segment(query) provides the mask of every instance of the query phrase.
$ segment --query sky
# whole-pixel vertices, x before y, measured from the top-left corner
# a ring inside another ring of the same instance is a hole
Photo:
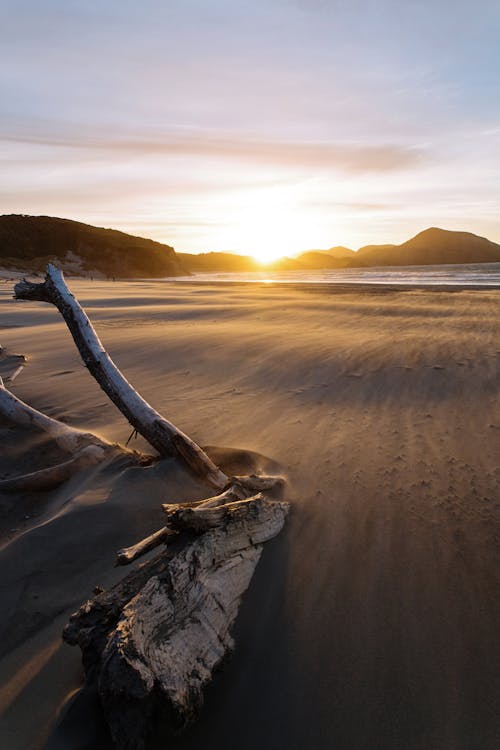
[[[0,212],[60,216],[158,239],[182,251],[233,251],[264,258],[341,244],[355,249],[367,243],[402,242],[428,226],[475,232],[500,243],[500,3],[495,0],[187,0],[0,0]]]

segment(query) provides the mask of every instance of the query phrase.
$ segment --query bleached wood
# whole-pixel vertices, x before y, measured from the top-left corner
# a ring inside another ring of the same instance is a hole
[[[287,503],[268,500],[259,496],[246,501],[246,512],[242,513],[242,502],[233,503],[217,526],[194,538],[187,537],[176,554],[163,553],[132,573],[116,587],[84,605],[72,618],[65,631],[65,640],[81,645],[88,677],[97,681],[101,704],[115,744],[119,750],[137,750],[144,747],[158,708],[174,716],[179,725],[194,719],[203,699],[203,689],[211,679],[214,670],[233,646],[231,628],[237,615],[241,598],[249,583],[262,551],[262,544],[281,531],[289,507]],[[218,507],[204,512],[219,512]]]
[[[167,526],[139,541],[134,545],[117,551],[116,565],[128,565],[139,557],[163,543],[167,543],[168,537],[176,536],[177,531]],[[167,514],[172,514],[178,510],[196,509],[207,508],[205,509],[215,508],[246,497],[246,491],[241,487],[236,485],[230,487],[224,492],[216,496],[208,498],[204,500],[189,502],[182,504],[164,504],[162,507]]]
[[[93,434],[74,428],[48,416],[29,406],[6,389],[0,377],[0,416],[13,423],[23,427],[33,427],[42,431],[49,435],[62,450],[68,453],[75,454],[91,445],[107,450],[113,448],[111,444]]]
[[[201,505],[194,507],[186,507],[182,505],[174,506],[162,505],[168,516],[168,527],[174,530],[183,531],[189,530],[197,532],[203,532],[221,525],[227,517],[234,521],[240,521],[244,523],[252,517],[260,513],[260,503],[265,500],[265,496],[260,493],[248,498],[213,507]]]
[[[176,531],[190,530],[198,532],[217,527],[228,513],[236,512],[239,506],[241,517],[252,510],[252,505],[243,505],[250,500],[257,501],[265,498],[262,493],[249,498],[249,490],[237,481],[221,494],[203,500],[178,504],[163,504],[162,508],[169,518],[168,526],[161,529],[131,546],[118,551],[116,565],[126,565],[162,543],[166,543],[169,536],[175,536]],[[262,477],[264,485],[274,487],[276,477]]]
[[[25,355],[14,354],[6,351],[4,347],[0,346],[0,375],[3,379],[4,383],[12,383],[26,366],[26,359]]]
[[[284,479],[278,476],[262,475],[252,475],[248,476],[234,476],[230,481],[231,483],[225,491],[215,496],[203,500],[179,504],[166,503],[161,506],[167,515],[178,509],[194,508],[198,509],[203,508],[213,508],[226,505],[237,500],[243,500],[258,492],[268,492],[275,495],[280,495],[284,487],[285,483]]]
[[[149,536],[141,540],[134,545],[122,549],[117,552],[116,565],[128,565],[143,555],[160,545],[167,542],[168,538],[177,534],[167,527],[163,527]]]
[[[179,507],[187,508],[210,507],[216,507],[236,500],[243,499],[248,496],[248,492],[241,486],[231,484],[225,491],[215,496],[201,500],[182,503],[168,503],[162,505],[163,510],[168,514],[172,510]]]
[[[239,486],[245,490],[247,496],[255,492],[263,492],[267,491],[279,494],[283,489],[285,485],[285,481],[283,477],[270,475],[250,475],[246,476],[234,476],[231,481],[235,485]]]
[[[12,383],[23,370],[25,368],[25,364],[21,364],[13,371],[11,375],[6,378],[8,382]]]
[[[210,497],[199,502],[195,507],[202,507],[206,508],[213,507],[217,507],[239,499],[243,499],[248,495],[243,488],[237,485],[231,484],[229,488],[224,492],[216,496]]]
[[[104,348],[87,315],[66,285],[62,272],[49,263],[44,283],[39,284],[30,282],[24,279],[14,286],[15,299],[44,301],[55,305],[63,317],[86,366],[100,386],[136,430],[163,456],[180,455],[192,470],[200,477],[219,490],[224,489],[229,479],[211,460],[195,442],[162,416],[146,402],[124,377]]]
[[[21,491],[38,491],[47,490],[58,486],[83,469],[101,463],[108,454],[108,449],[97,445],[90,445],[78,451],[79,453],[69,460],[50,467],[16,477],[0,480],[0,491],[12,492]]]

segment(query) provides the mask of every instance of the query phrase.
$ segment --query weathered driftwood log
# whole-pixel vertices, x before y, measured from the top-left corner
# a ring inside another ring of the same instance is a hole
[[[46,490],[57,486],[82,469],[98,464],[119,451],[118,447],[105,441],[93,434],[79,430],[49,417],[26,404],[5,388],[0,377],[0,417],[19,426],[26,427],[33,427],[45,433],[53,440],[60,450],[71,455],[71,458],[56,465],[15,477],[0,480],[0,491],[19,491]]]
[[[195,537],[189,534],[179,538],[178,548],[173,555],[165,552],[134,571],[114,588],[84,605],[71,619],[64,633],[65,641],[81,646],[88,678],[96,680],[104,712],[116,746],[122,750],[136,750],[143,748],[157,714],[170,716],[174,723],[181,726],[194,718],[202,702],[204,686],[210,681],[213,671],[233,647],[231,628],[237,615],[241,597],[248,586],[262,551],[262,544],[281,531],[289,507],[287,503],[271,500],[257,495],[219,508],[198,508],[198,512],[218,514],[216,526]],[[184,516],[180,528],[200,532],[199,519],[189,525],[190,516]]]
[[[109,452],[101,447],[90,445],[80,451],[73,458],[55,465],[22,475],[0,480],[0,491],[8,492],[37,491],[49,490],[60,485],[82,470],[101,463]]]
[[[24,279],[13,287],[15,299],[47,302],[55,305],[63,317],[86,366],[100,386],[136,430],[163,456],[179,455],[199,477],[218,489],[222,489],[228,484],[228,477],[218,468],[198,445],[150,406],[131,385],[118,369],[104,348],[85,312],[66,285],[62,272],[49,263],[44,283],[33,283]]]
[[[91,433],[83,431],[65,424],[42,413],[31,407],[18,398],[6,388],[0,378],[0,416],[6,420],[23,427],[33,427],[44,432],[53,439],[59,448],[65,452],[73,454],[91,445],[104,449],[109,449],[113,445]]]
[[[62,272],[49,263],[44,283],[33,283],[24,279],[14,286],[15,299],[44,301],[54,304],[63,316],[85,364],[100,386],[139,433],[163,456],[175,454],[186,462],[196,475],[218,490],[232,489],[234,495],[236,486],[245,490],[237,497],[246,497],[253,492],[275,488],[283,481],[274,477],[235,477],[230,479],[195,442],[157,412],[136,392],[115,365],[105,350],[86,314],[65,283]],[[100,445],[109,450],[109,444],[89,433],[84,433],[54,420],[32,409],[5,390],[0,399],[0,413],[20,424],[31,423],[51,434],[62,448],[76,455],[86,445]],[[58,477],[70,476],[71,465],[75,470],[86,461],[90,462],[91,451],[87,451],[84,457],[58,471],[54,470],[38,477],[42,483],[58,482]],[[36,487],[36,476],[25,480]],[[94,451],[94,464],[99,461],[99,453]]]
[[[186,507],[182,505],[173,506],[167,505],[162,506],[168,517],[168,527],[173,530],[182,531],[190,530],[200,533],[219,526],[224,523],[226,519],[240,520],[244,522],[250,513],[254,511],[255,505],[263,501],[266,497],[260,493],[244,500],[239,500],[215,507],[211,506]]]
[[[223,492],[219,495],[202,500],[179,504],[171,503],[162,505],[163,510],[169,516],[168,525],[131,546],[117,551],[116,565],[127,565],[153,549],[172,540],[178,532],[188,529],[194,531],[203,531],[217,524],[217,519],[221,520],[225,514],[223,508],[233,508],[236,502],[248,499],[257,487],[267,490],[269,495],[276,499],[281,498],[284,485],[283,477],[263,476],[252,475],[247,477],[233,477],[232,484]],[[207,516],[202,514],[194,515],[189,511],[197,511],[219,509],[219,515]],[[202,519],[212,518],[212,523]],[[264,498],[261,492],[259,497]]]

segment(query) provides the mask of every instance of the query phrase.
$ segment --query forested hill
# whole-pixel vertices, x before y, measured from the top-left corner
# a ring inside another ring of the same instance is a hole
[[[0,265],[29,272],[43,271],[48,262],[54,262],[68,273],[79,275],[101,274],[107,277],[129,278],[178,276],[185,273],[173,248],[164,244],[111,229],[100,228],[71,220],[52,217],[11,214],[0,216]]]

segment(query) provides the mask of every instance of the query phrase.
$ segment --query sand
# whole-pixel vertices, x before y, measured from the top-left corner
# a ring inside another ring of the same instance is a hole
[[[220,459],[281,466],[288,479],[293,511],[284,533],[266,547],[236,623],[236,652],[209,688],[200,720],[179,737],[166,737],[161,727],[150,748],[363,750],[491,750],[500,746],[500,512],[499,291],[376,291],[271,285],[205,285],[155,282],[117,283],[78,281],[71,282],[110,353],[131,382],[162,413]],[[140,470],[120,461],[77,477],[55,491],[1,499],[0,671],[1,747],[7,750],[111,750],[95,700],[77,694],[81,683],[80,652],[61,643],[60,632],[69,615],[99,585],[108,586],[124,573],[113,567],[115,550],[162,526],[161,501],[202,497],[207,491],[172,461]],[[124,443],[131,429],[87,373],[56,310],[40,303],[14,303],[6,282],[0,286],[0,344],[30,357],[28,364],[11,388],[19,397],[48,414]],[[0,424],[2,477],[44,464],[53,448],[38,437]],[[225,447],[254,452],[230,455]]]

